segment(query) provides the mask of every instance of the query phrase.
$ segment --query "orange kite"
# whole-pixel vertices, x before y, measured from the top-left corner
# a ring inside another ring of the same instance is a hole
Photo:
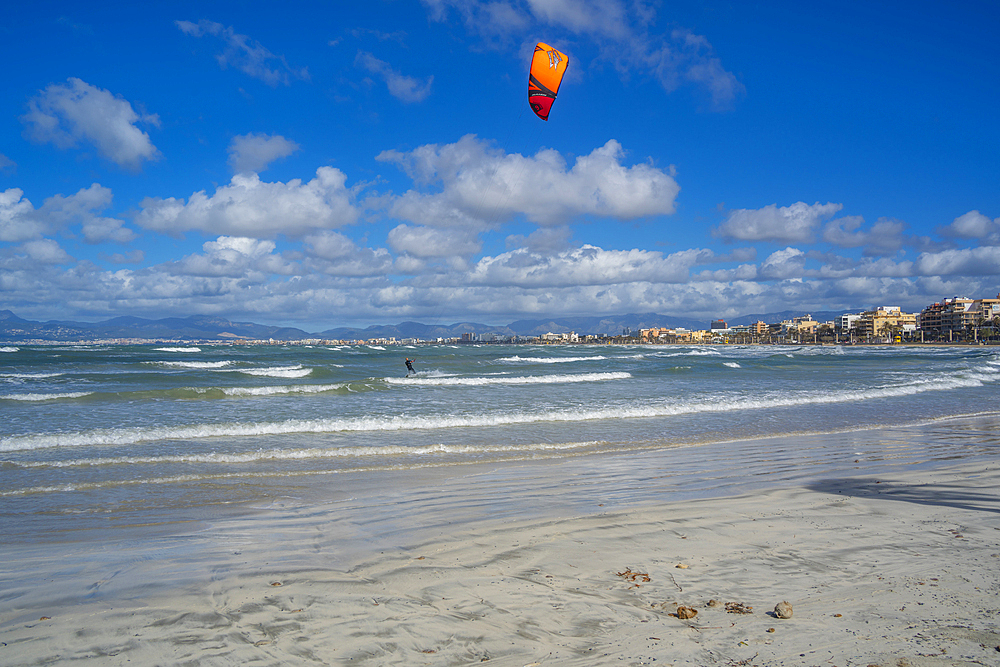
[[[559,51],[544,43],[538,43],[534,51],[529,75],[528,94],[529,105],[536,115],[543,120],[547,121],[551,107],[557,95],[562,80],[568,65],[568,57]]]

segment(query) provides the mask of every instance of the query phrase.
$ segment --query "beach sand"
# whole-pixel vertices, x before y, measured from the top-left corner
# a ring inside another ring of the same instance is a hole
[[[774,488],[732,488],[738,495],[623,502],[602,503],[595,489],[574,496],[574,470],[585,465],[623,465],[604,457],[568,466],[539,464],[506,470],[411,473],[408,486],[323,503],[280,503],[251,515],[182,526],[145,539],[6,547],[0,578],[0,665],[80,664],[84,665],[462,665],[485,662],[492,665],[864,665],[897,666],[1000,665],[1000,463],[987,459],[926,466],[914,463],[778,485]],[[793,606],[791,619],[776,618],[773,609],[784,600]],[[676,617],[678,604],[698,610],[694,619]],[[509,501],[522,509],[510,516],[501,511]]]

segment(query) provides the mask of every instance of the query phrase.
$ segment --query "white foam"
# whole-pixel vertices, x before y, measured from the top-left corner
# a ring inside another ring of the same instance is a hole
[[[154,348],[154,351],[173,352],[201,352],[201,348],[195,347],[162,347],[160,348]]]
[[[226,360],[221,361],[166,361],[148,362],[161,366],[172,368],[199,369],[217,369],[226,367],[231,365],[236,362]]]
[[[43,401],[79,398],[93,394],[95,392],[66,392],[64,393],[36,393],[22,394],[0,395],[0,400],[8,400],[34,402]]]
[[[497,359],[498,362],[518,363],[546,363],[550,364],[575,362],[582,361],[598,361],[608,359],[604,356],[568,357],[521,357],[516,355],[511,357],[506,357]]]
[[[720,352],[714,349],[707,348],[705,349],[697,349],[680,352],[676,352],[667,353],[665,352],[657,353],[653,356],[668,358],[687,356],[721,356]]]
[[[228,396],[266,396],[292,394],[314,394],[337,390],[345,387],[344,382],[339,384],[313,385],[274,386],[256,387],[232,387],[222,388],[221,391]]]
[[[468,415],[409,415],[301,420],[289,420],[278,422],[201,424],[186,426],[147,428],[101,429],[78,432],[10,436],[0,438],[0,451],[19,451],[45,448],[133,444],[146,441],[222,437],[248,437],[302,433],[385,432],[416,429],[451,429],[461,427],[487,427],[535,423],[634,418],[653,418],[685,414],[712,413],[746,410],[767,410],[779,407],[815,404],[830,404],[914,395],[930,391],[942,391],[982,385],[996,380],[996,375],[985,375],[980,377],[957,375],[919,383],[915,382],[862,390],[825,393],[806,391],[791,394],[778,394],[720,400],[714,397],[684,402],[634,403],[598,408],[577,408],[531,412],[504,412]]]
[[[741,368],[740,364],[736,362],[723,362],[723,365],[727,367],[734,368]]]
[[[368,346],[370,348],[368,349],[384,351],[386,348],[382,346],[374,345]]]
[[[15,379],[41,379],[61,376],[65,373],[0,373],[0,377]]]
[[[499,445],[457,445],[435,444],[411,447],[396,445],[368,446],[352,446],[335,448],[267,449],[235,453],[211,453],[147,456],[98,457],[57,461],[3,461],[8,465],[21,468],[64,468],[113,465],[147,465],[192,463],[199,464],[233,464],[254,463],[262,461],[279,461],[313,459],[332,459],[419,456],[486,454],[530,454],[535,452],[566,451],[591,447],[599,443],[592,442],[542,443]]]
[[[312,372],[312,368],[305,368],[301,365],[295,365],[297,366],[255,368],[235,369],[237,372],[250,375],[257,376],[280,378],[300,378],[308,376]]]
[[[5,347],[0,347],[0,352],[7,353],[12,353],[17,352],[21,349],[17,347],[7,346],[3,346]]]
[[[631,373],[623,372],[606,372],[604,373],[570,374],[560,374],[537,376],[506,377],[502,376],[486,376],[462,378],[458,377],[433,377],[385,378],[386,382],[390,384],[412,385],[459,386],[512,385],[553,384],[563,383],[592,382],[625,379],[632,377]]]

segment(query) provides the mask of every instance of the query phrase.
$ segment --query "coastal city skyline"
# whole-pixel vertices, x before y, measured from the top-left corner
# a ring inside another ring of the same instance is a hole
[[[259,344],[297,343],[307,345],[457,343],[669,343],[820,343],[969,342],[987,344],[1000,340],[1000,293],[994,298],[954,297],[935,302],[912,314],[897,306],[882,306],[854,312],[821,312],[795,315],[794,311],[742,316],[729,324],[721,318],[702,328],[694,321],[650,313],[606,317],[523,320],[499,326],[473,322],[429,325],[418,322],[372,325],[364,329],[341,327],[315,333],[289,327],[270,327],[251,322],[233,322],[219,318],[201,317],[149,319],[133,317],[118,318],[96,323],[64,321],[33,322],[19,317],[9,310],[0,311],[0,340],[30,344],[42,342],[96,342],[118,344],[141,344],[151,342],[221,342]]]
[[[34,320],[207,315],[315,330],[393,321],[491,321],[650,311],[710,319],[783,310],[826,311],[889,303],[911,311],[952,295],[994,295],[1000,289],[1000,166],[995,158],[1000,57],[993,30],[998,9],[988,2],[818,6],[774,1],[743,8],[710,0],[659,5],[615,0],[554,1],[380,0],[362,5],[262,4],[256,12],[232,1],[125,6],[51,2],[18,4],[0,30],[0,54],[11,64],[0,108],[0,307]],[[536,42],[551,44],[570,60],[565,79],[546,123],[527,108],[527,65]]]

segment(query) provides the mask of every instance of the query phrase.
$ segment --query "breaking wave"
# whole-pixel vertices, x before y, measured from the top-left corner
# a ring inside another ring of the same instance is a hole
[[[221,361],[164,361],[148,362],[156,365],[171,368],[198,369],[215,369],[224,368],[231,365],[236,362],[226,360]]]
[[[571,408],[552,410],[503,412],[465,415],[398,415],[392,416],[286,420],[273,422],[200,424],[187,426],[98,429],[78,432],[8,436],[0,439],[0,450],[9,452],[59,447],[126,445],[149,441],[183,439],[193,440],[216,437],[250,437],[305,433],[388,432],[418,429],[449,429],[465,427],[487,427],[552,422],[574,422],[592,420],[655,418],[689,414],[760,410],[807,405],[831,404],[915,395],[932,391],[943,391],[976,386],[997,380],[1000,369],[989,365],[969,374],[859,390],[824,393],[812,391],[725,399],[710,397],[681,402],[632,403],[592,408]],[[441,378],[438,382],[462,380],[458,378]]]
[[[7,400],[33,402],[69,399],[74,399],[92,395],[95,392],[66,392],[64,393],[38,393],[20,394],[0,395],[0,400]]]
[[[604,356],[565,357],[521,357],[516,355],[509,357],[505,357],[497,359],[498,362],[518,363],[543,363],[547,364],[564,363],[583,361],[598,361],[608,359]]]
[[[443,386],[471,386],[554,384],[581,382],[592,382],[625,379],[632,377],[631,373],[623,372],[604,372],[602,373],[570,374],[559,374],[540,376],[527,376],[513,377],[499,376],[469,377],[465,378],[455,377],[432,377],[384,378],[386,383],[404,385],[409,384]]]
[[[280,378],[301,378],[309,375],[313,372],[311,368],[305,368],[301,365],[293,366],[233,369],[234,371],[245,374],[257,376]]]

